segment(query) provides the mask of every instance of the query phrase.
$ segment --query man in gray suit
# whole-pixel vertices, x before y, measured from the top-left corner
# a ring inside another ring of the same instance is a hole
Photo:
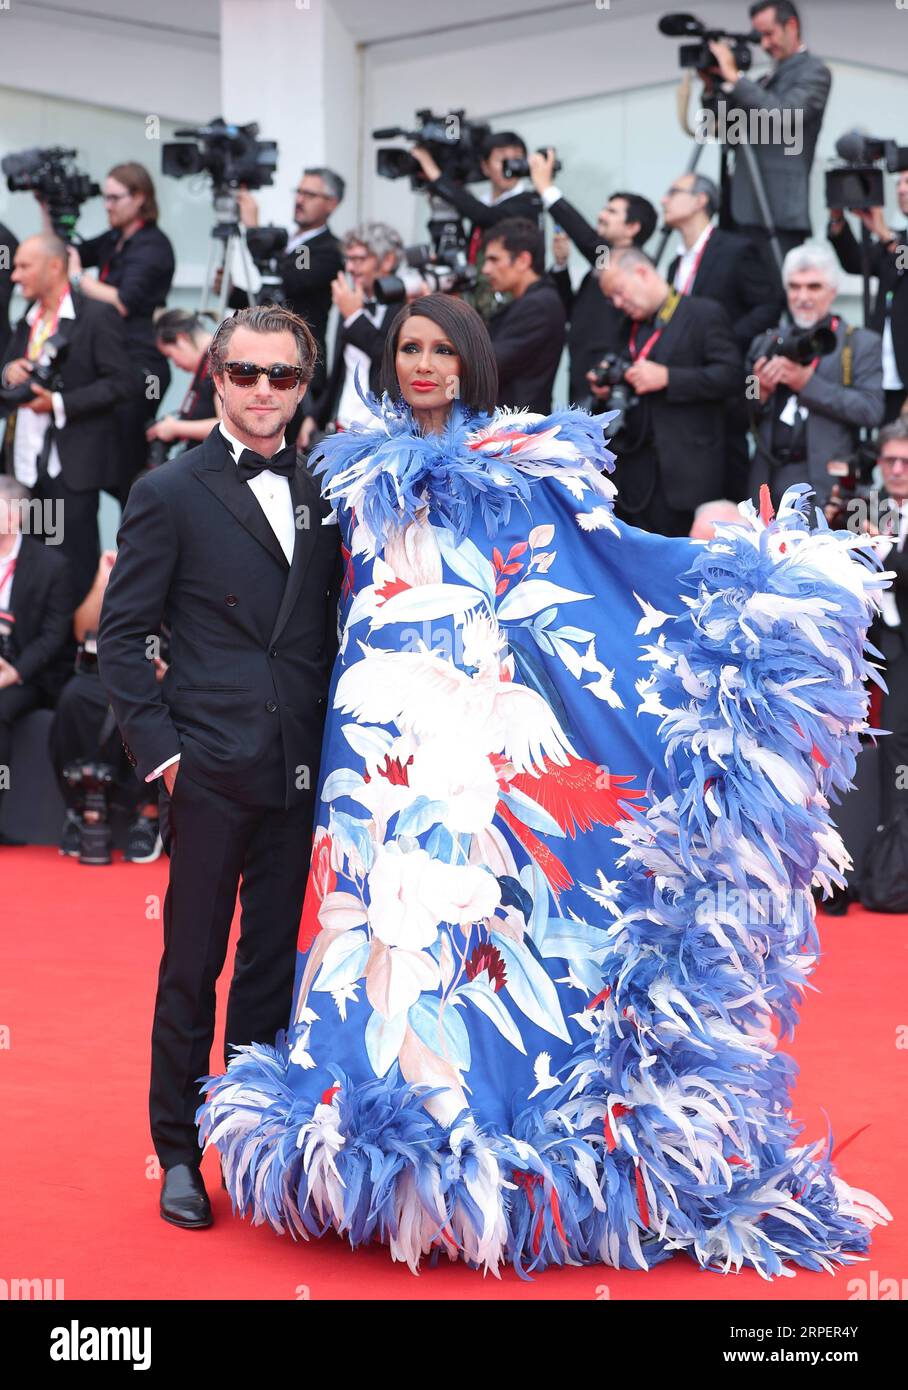
[[[802,41],[799,14],[790,0],[756,0],[749,9],[754,31],[760,34],[761,47],[775,63],[770,72],[755,80],[740,74],[731,47],[720,40],[711,43],[719,76],[708,77],[703,106],[716,110],[727,131],[745,129],[754,153],[783,254],[810,236],[809,179],[817,140],[831,84],[830,69],[807,51]],[[736,150],[730,193],[730,212],[738,230],[765,242],[767,235],[744,154]],[[730,118],[737,112],[746,113],[747,120],[739,125]],[[736,149],[731,137],[726,143]]]
[[[769,351],[774,339],[793,332],[786,324],[755,337],[748,354],[748,385],[756,383],[756,452],[751,464],[750,495],[755,498],[761,484],[767,482],[776,507],[784,490],[792,484],[807,482],[814,488],[816,505],[826,506],[834,479],[828,471],[829,462],[847,459],[855,452],[861,427],[872,428],[883,422],[881,335],[866,329],[851,327],[830,311],[839,289],[839,267],[827,243],[809,242],[788,252],[783,269],[789,313],[797,330],[827,327],[836,335],[834,352],[815,358],[805,366]]]

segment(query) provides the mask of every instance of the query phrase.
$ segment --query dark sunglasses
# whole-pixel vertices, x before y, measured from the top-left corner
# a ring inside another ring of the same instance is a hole
[[[300,382],[304,371],[301,367],[278,363],[266,368],[250,362],[230,361],[224,364],[224,373],[233,384],[242,387],[252,387],[256,385],[260,376],[265,375],[272,386],[277,390],[289,390]]]

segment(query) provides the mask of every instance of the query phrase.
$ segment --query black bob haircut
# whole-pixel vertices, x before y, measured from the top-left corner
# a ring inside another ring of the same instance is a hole
[[[436,325],[447,337],[460,360],[459,399],[462,405],[477,413],[492,414],[496,408],[498,391],[498,374],[496,361],[488,331],[480,315],[466,301],[437,292],[417,298],[400,309],[390,327],[383,354],[381,374],[381,388],[394,400],[401,400],[401,390],[396,369],[396,357],[402,331],[408,320],[414,317],[424,317]]]

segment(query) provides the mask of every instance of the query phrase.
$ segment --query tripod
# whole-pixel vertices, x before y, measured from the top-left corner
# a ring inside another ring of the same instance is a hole
[[[252,262],[239,218],[239,206],[235,195],[229,188],[215,190],[214,207],[218,219],[211,232],[211,238],[200,312],[214,312],[219,323],[224,318],[231,286],[228,269],[233,263],[234,251],[239,256],[247,286],[252,286]],[[209,304],[209,295],[214,293],[214,285],[219,274],[220,284],[213,311]],[[249,287],[248,292],[250,303],[258,303],[266,282],[263,278],[262,288],[257,295]]]

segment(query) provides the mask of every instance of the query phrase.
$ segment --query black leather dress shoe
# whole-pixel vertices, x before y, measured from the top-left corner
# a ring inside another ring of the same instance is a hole
[[[160,1198],[160,1211],[163,1219],[182,1228],[204,1228],[212,1224],[210,1203],[201,1174],[198,1168],[189,1164],[179,1164],[165,1171]]]

